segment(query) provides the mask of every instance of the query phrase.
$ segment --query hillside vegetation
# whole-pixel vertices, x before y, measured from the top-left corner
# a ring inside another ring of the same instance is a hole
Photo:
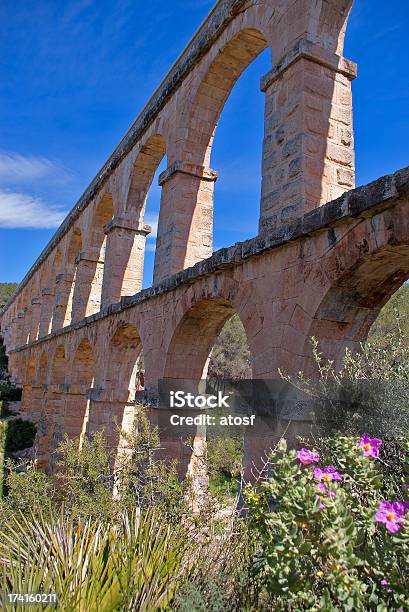
[[[9,298],[14,292],[18,286],[18,283],[0,283],[0,311],[6,303]]]

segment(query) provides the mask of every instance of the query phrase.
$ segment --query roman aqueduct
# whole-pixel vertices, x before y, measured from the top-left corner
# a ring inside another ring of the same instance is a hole
[[[315,334],[325,354],[338,362],[346,346],[356,348],[364,338],[383,304],[409,276],[409,167],[355,190],[351,82],[356,76],[356,65],[342,56],[347,19],[353,0],[220,0],[159,86],[124,138],[80,199],[6,305],[1,316],[1,332],[8,352],[11,375],[23,385],[23,406],[39,424],[41,457],[44,464],[64,433],[74,438],[104,428],[113,437],[115,417],[126,427],[133,421],[135,394],[154,399],[160,378],[199,379],[204,375],[209,353],[227,318],[238,312],[246,332],[251,353],[254,378],[276,378],[278,366],[292,373],[313,368],[308,338]],[[217,173],[210,168],[213,138],[221,111],[238,77],[265,48],[271,49],[272,68],[260,81],[265,97],[265,130],[262,159],[262,190],[258,236],[212,254],[213,194]],[[144,222],[145,201],[156,170],[165,154],[169,165],[160,178],[161,201],[153,287],[141,291],[145,244],[150,229]],[[137,375],[137,361],[143,350],[145,374],[144,390]]]

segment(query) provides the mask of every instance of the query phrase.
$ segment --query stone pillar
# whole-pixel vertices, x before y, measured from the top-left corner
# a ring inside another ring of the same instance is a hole
[[[39,328],[41,312],[41,302],[39,298],[33,298],[31,302],[31,313],[30,328],[29,337],[31,343],[37,340],[39,336]]]
[[[39,330],[39,338],[46,336],[51,332],[52,324],[55,295],[52,289],[46,287],[41,289],[41,308]]]
[[[78,384],[67,387],[67,392],[65,397],[65,401],[63,421],[63,431],[70,439],[82,441],[88,427],[89,415],[89,401],[88,397],[90,391],[88,386]]]
[[[27,309],[24,309],[24,311],[19,312],[17,318],[17,338],[16,347],[21,346],[27,343],[27,337],[25,337],[26,333],[26,313]]]
[[[30,341],[31,326],[32,318],[32,308],[30,303],[30,306],[25,308],[24,311],[24,327],[23,340],[23,344],[28,344]]]
[[[142,287],[146,239],[153,229],[148,225],[140,225],[139,221],[124,217],[115,217],[106,227],[107,240],[103,278],[101,308],[105,308],[111,304],[120,302],[122,296],[131,296],[140,291]]]
[[[64,435],[64,411],[66,394],[68,390],[66,384],[50,384],[46,388],[46,396],[43,401],[41,413],[38,425],[35,445],[36,451],[37,467],[51,473],[54,469],[56,458],[55,450],[63,439]]]
[[[18,316],[16,316],[12,318],[11,340],[9,350],[10,348],[10,351],[18,347],[19,345],[19,335],[18,328],[19,330],[18,323]]]
[[[67,272],[57,275],[56,280],[56,284],[55,301],[52,324],[52,330],[54,331],[62,328],[70,324],[71,320],[72,303],[72,299],[74,288],[75,276],[75,272]]]
[[[41,384],[35,382],[32,387],[31,400],[31,408],[30,417],[36,424],[40,421],[43,405],[46,400],[47,389],[47,385]]]
[[[282,223],[288,222],[323,204],[336,198],[355,185],[351,82],[356,76],[357,65],[303,38],[261,81],[261,89],[266,93],[265,120],[265,133],[263,149],[262,188],[260,232],[267,231]]]
[[[213,241],[213,212],[214,184],[217,179],[217,173],[209,168],[186,162],[176,161],[160,176],[159,183],[162,187],[161,205],[155,259],[154,284],[158,284],[164,279],[211,256]]]
[[[86,317],[99,312],[101,304],[101,297],[102,283],[104,268],[104,261],[101,257],[99,250],[90,250],[81,252],[76,259],[77,269],[75,283],[75,288],[73,296],[72,321],[75,322],[79,321]]]

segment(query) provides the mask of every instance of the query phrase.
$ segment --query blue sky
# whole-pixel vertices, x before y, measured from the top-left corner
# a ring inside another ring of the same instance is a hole
[[[0,6],[0,22],[7,25],[0,37],[0,255],[0,282],[19,281],[43,249],[67,211],[71,208],[117,144],[214,3],[203,0],[175,0],[171,3],[155,0],[145,3],[128,0],[20,0],[3,0]],[[409,27],[409,1],[356,0],[347,31],[345,55],[359,63],[359,76],[353,85],[357,163],[357,183],[362,184],[409,164],[409,93],[407,32]],[[219,171],[215,200],[215,249],[256,235],[259,211],[261,147],[263,128],[263,95],[259,90],[259,78],[270,68],[269,55],[266,51],[244,73],[233,91],[223,112],[214,145],[211,166]],[[154,186],[148,200],[147,219],[153,223],[158,214],[160,190]],[[154,241],[151,237],[148,246],[144,285],[149,287],[152,277]]]

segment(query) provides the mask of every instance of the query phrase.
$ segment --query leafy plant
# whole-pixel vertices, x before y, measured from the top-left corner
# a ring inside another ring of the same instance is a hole
[[[335,368],[333,361],[325,359],[319,349],[317,340],[313,337],[311,341],[313,354],[319,375],[317,379],[307,379],[302,372],[296,377],[290,377],[281,372],[282,377],[298,388],[310,399],[311,409],[314,419],[314,428],[319,436],[333,435],[336,431],[342,434],[358,435],[366,431],[390,438],[405,435],[409,430],[409,345],[402,336],[391,338],[387,349],[382,345],[373,345],[369,342],[361,346],[361,351],[356,353],[346,350],[341,369]]]
[[[13,384],[5,381],[0,381],[0,399],[4,401],[21,401],[22,395],[22,389]]]
[[[6,431],[6,450],[7,454],[13,453],[17,451],[29,448],[33,446],[36,433],[36,427],[34,423],[21,419],[13,419],[8,421],[8,425]]]
[[[365,450],[366,441],[339,436],[331,441],[336,462],[333,466],[319,467],[320,457],[316,451],[288,451],[283,442],[271,458],[271,476],[268,480],[246,488],[245,496],[249,509],[250,528],[254,538],[254,550],[252,566],[253,576],[275,610],[377,610],[406,609],[409,604],[408,593],[409,582],[406,570],[409,547],[409,523],[407,512],[409,505],[404,499],[408,489],[401,489],[400,515],[396,511],[395,523],[398,527],[395,532],[380,521],[379,515],[384,501],[382,494],[382,474],[379,470],[377,455]]]

